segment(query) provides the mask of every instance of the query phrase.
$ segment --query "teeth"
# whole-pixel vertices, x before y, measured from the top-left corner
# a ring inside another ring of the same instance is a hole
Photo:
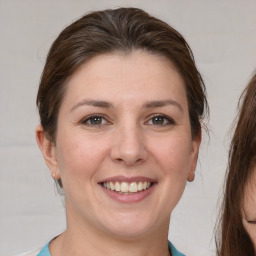
[[[120,190],[121,192],[120,184],[121,183],[117,182],[115,184],[115,191],[119,192]],[[104,182],[104,184],[105,184],[105,183]]]
[[[139,192],[140,191],[145,190],[151,187],[152,184],[150,182],[144,181],[145,182],[139,181],[141,182],[133,182],[129,183],[125,182],[109,182],[103,183],[103,187],[110,190],[126,194],[135,193]]]
[[[128,192],[129,190],[129,186],[127,182],[122,182],[121,185],[121,192]]]
[[[140,182],[139,181],[137,189],[138,191],[142,191],[143,189],[143,184],[144,183]]]
[[[132,182],[131,184],[130,182],[129,188],[129,192],[137,192],[137,183],[136,182]]]
[[[111,182],[110,183],[110,188],[111,190],[115,190],[115,184]]]

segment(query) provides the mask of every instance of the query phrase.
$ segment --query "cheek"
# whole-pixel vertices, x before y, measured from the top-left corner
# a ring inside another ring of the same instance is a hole
[[[60,173],[64,183],[65,183],[66,176],[71,177],[72,175],[72,180],[77,179],[81,180],[82,177],[86,177],[87,179],[91,179],[96,171],[102,163],[104,159],[105,151],[104,147],[99,147],[97,141],[90,139],[72,135],[72,137],[66,137],[60,141],[58,149],[58,161]]]
[[[161,205],[165,205],[163,212],[163,216],[169,216],[179,201],[184,191],[187,182],[188,172],[190,167],[191,145],[189,142],[189,139],[185,139],[186,135],[167,140],[161,145],[157,148],[155,152],[156,158],[161,169],[162,174],[160,180],[161,187],[162,191],[161,199],[159,201]]]
[[[166,137],[162,142],[157,145],[159,146],[154,148],[154,155],[155,155],[159,165],[161,165],[164,172],[167,175],[177,174],[177,179],[183,179],[186,177],[188,168],[190,164],[191,148],[191,141],[186,137],[188,137],[185,133],[183,136],[179,135],[170,137]]]

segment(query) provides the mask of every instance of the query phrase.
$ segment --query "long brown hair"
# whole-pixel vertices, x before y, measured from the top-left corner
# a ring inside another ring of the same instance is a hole
[[[244,194],[246,185],[252,174],[255,163],[256,151],[256,73],[252,78],[240,97],[240,110],[237,119],[236,128],[231,143],[229,153],[229,159],[225,183],[225,192],[222,206],[222,210],[219,222],[219,228],[216,236],[217,256],[255,256],[253,245],[248,234],[243,226],[242,219],[242,214]]]

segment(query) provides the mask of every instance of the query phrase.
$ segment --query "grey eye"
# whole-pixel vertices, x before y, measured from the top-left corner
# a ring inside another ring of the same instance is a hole
[[[164,115],[156,115],[152,117],[148,122],[148,124],[157,126],[170,125],[175,124],[175,122],[171,118]]]
[[[87,125],[94,126],[98,126],[103,125],[108,123],[104,117],[100,116],[92,115],[94,116],[91,116],[87,118],[82,121],[82,124]]]
[[[90,117],[89,120],[88,120],[91,125],[98,125],[102,124],[102,117],[96,116],[94,117]]]
[[[155,125],[163,125],[164,124],[166,120],[164,119],[167,119],[162,116],[156,116],[152,118],[152,123]]]

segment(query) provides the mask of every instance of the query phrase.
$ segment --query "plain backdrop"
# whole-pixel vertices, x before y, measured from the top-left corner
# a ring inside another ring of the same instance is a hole
[[[167,22],[179,31],[186,38],[194,53],[197,65],[206,83],[210,108],[209,135],[204,134],[195,181],[188,184],[180,203],[172,214],[169,237],[178,249],[189,256],[206,256],[215,255],[214,236],[214,227],[218,210],[218,200],[221,196],[221,190],[226,167],[231,125],[236,113],[239,96],[256,68],[256,1],[243,0],[239,1],[175,0],[135,0],[131,1],[125,0],[74,0],[0,0],[0,256],[11,256],[34,248],[38,248],[65,229],[65,216],[62,199],[57,193],[54,184],[35,141],[35,128],[39,121],[35,101],[39,81],[48,49],[61,30],[73,21],[89,11],[124,6],[132,6],[142,8]]]

